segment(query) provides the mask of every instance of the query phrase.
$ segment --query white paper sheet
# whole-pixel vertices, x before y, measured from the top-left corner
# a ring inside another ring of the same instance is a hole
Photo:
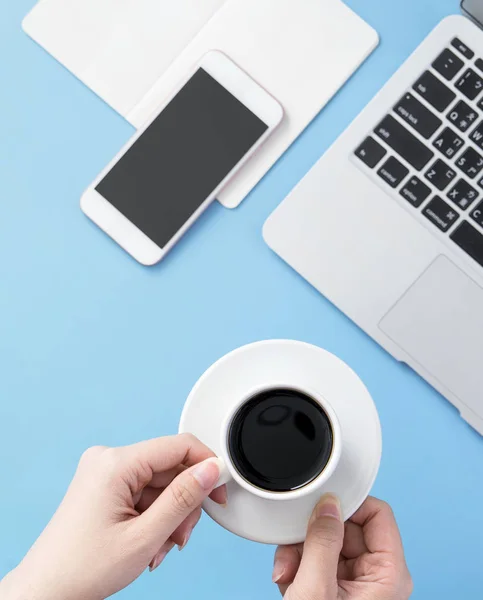
[[[154,84],[223,4],[227,0],[41,0],[24,19],[23,28],[27,33],[119,113],[125,117],[149,91]]]
[[[285,110],[285,120],[278,130],[225,188],[219,196],[220,203],[228,207],[236,207],[377,45],[377,33],[339,0],[41,0],[26,18],[23,25],[26,32],[137,128],[157,109],[203,54],[212,49],[223,51],[280,101]]]

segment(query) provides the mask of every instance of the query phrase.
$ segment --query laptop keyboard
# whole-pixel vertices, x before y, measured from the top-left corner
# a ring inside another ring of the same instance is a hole
[[[483,58],[475,58],[475,54],[461,39],[455,38],[441,53],[355,151],[356,157],[377,175],[377,180],[404,200],[441,232],[445,233],[463,251],[483,267]]]

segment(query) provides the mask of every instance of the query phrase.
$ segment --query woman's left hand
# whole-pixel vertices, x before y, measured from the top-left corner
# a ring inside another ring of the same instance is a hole
[[[121,448],[94,447],[86,451],[81,459],[75,476],[63,501],[52,520],[23,561],[0,585],[1,598],[39,600],[56,598],[64,600],[101,600],[123,589],[137,578],[148,567],[155,569],[175,545],[184,548],[201,515],[201,504],[209,494],[216,503],[226,504],[226,487],[214,489],[220,474],[218,463],[211,451],[192,435],[184,434],[178,436],[156,439]]]

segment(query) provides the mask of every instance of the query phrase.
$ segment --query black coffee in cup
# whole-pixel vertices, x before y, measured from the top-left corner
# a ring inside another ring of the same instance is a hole
[[[241,476],[252,485],[270,492],[287,492],[296,490],[310,483],[322,473],[329,461],[333,447],[333,431],[329,418],[318,402],[303,392],[291,389],[271,389],[259,393],[246,402],[235,415],[231,423],[228,434],[228,448],[233,464]]]

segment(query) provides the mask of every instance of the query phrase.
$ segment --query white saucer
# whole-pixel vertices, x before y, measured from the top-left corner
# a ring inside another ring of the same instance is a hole
[[[228,506],[223,508],[209,500],[203,505],[206,512],[224,528],[242,537],[258,542],[270,544],[288,544],[299,543],[305,539],[308,520],[321,494],[328,492],[336,493],[341,499],[344,519],[349,519],[365,500],[375,480],[379,467],[382,447],[380,423],[373,400],[358,376],[343,361],[326,351],[306,343],[284,340],[274,340],[255,343],[238,349],[225,356],[208,369],[194,387],[186,403],[180,422],[180,432],[191,432],[216,452],[220,453],[220,432],[224,421],[231,408],[256,387],[282,381],[299,389],[311,389],[321,394],[331,405],[339,418],[342,434],[342,455],[336,470],[317,497],[309,496],[290,501],[265,500],[247,491],[231,480],[228,484]]]

